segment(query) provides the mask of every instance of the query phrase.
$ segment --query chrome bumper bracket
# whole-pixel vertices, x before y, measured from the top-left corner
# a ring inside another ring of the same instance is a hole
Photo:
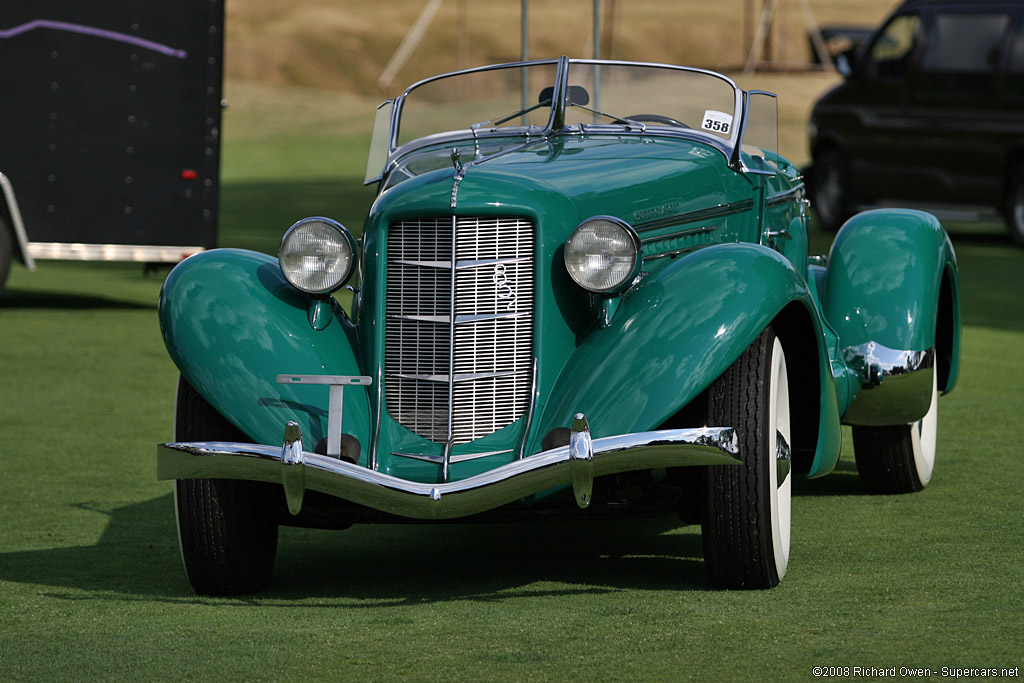
[[[577,413],[574,418],[571,429],[569,447],[569,461],[570,477],[575,499],[578,505],[582,509],[589,507],[592,497],[594,472],[593,461],[594,456],[592,439],[590,434],[588,421],[582,413]]]
[[[281,480],[289,510],[292,515],[298,515],[301,510],[305,491],[305,475],[303,442],[300,427],[295,421],[289,421],[285,427],[284,442],[281,454]]]
[[[353,385],[366,386],[372,384],[372,378],[364,376],[320,375],[298,375],[278,374],[276,383],[283,384],[307,384],[326,385],[330,387],[329,392],[327,454],[340,459],[342,450],[342,438],[343,391],[345,387]]]

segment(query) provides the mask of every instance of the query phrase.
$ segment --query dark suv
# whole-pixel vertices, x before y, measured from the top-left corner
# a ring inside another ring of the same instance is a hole
[[[810,120],[810,142],[814,166],[811,199],[823,227],[834,230],[860,206],[897,202],[904,206],[916,204],[937,212],[998,210],[1005,217],[1012,239],[1024,245],[1024,0],[911,0],[903,4],[860,48],[840,56],[839,68],[847,79],[816,102]]]

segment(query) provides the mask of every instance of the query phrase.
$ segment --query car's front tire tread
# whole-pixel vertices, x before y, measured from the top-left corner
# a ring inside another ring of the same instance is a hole
[[[221,479],[184,479],[176,481],[175,504],[181,553],[189,579],[197,593],[209,595],[232,595],[254,593],[266,586],[272,574],[277,545],[278,526],[276,516],[279,494],[275,487],[261,482]],[[176,412],[175,438],[180,441],[250,441],[214,409],[181,377],[179,384]]]
[[[712,581],[720,587],[764,589],[777,585],[785,571],[788,554],[788,505],[785,522],[786,545],[781,567],[777,558],[773,535],[774,513],[771,497],[779,492],[772,490],[770,467],[776,467],[774,429],[770,424],[771,372],[774,352],[783,353],[771,328],[763,332],[748,349],[710,388],[708,394],[708,425],[737,426],[742,464],[708,467],[701,520],[705,562]],[[789,495],[788,483],[784,494]]]

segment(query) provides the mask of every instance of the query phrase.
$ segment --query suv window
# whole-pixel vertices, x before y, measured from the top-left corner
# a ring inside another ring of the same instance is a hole
[[[915,14],[896,16],[882,31],[871,47],[870,58],[868,69],[869,76],[893,79],[902,79],[906,71],[906,67],[912,53],[920,17]]]
[[[1024,99],[1024,20],[1017,26],[1010,44],[1007,57],[1007,65],[1003,93],[1007,100],[1019,102]]]
[[[924,45],[916,91],[926,98],[940,98],[944,101],[992,100],[997,88],[996,77],[1002,43],[1012,20],[1008,13],[992,12],[978,14],[958,12],[936,13],[925,33]]]
[[[968,73],[990,73],[996,70],[1002,38],[1010,22],[1009,14],[937,14],[929,32],[921,64],[922,72]]]

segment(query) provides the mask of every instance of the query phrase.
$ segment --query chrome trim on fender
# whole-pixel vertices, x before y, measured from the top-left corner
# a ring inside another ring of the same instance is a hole
[[[860,379],[861,386],[842,421],[852,425],[880,426],[912,423],[924,417],[930,407],[935,355],[934,348],[921,351],[891,349],[875,342],[867,343],[842,349],[842,358]]]
[[[572,483],[570,446],[561,446],[460,481],[435,484],[411,482],[315,453],[303,452],[301,460],[305,487],[389,513],[419,519],[439,519],[456,518],[483,512],[545,490]],[[591,443],[593,476],[665,467],[738,463],[738,441],[734,430],[730,426],[645,432],[594,439]],[[157,448],[158,479],[211,478],[231,478],[282,483],[282,448],[255,444],[214,442],[160,444]]]
[[[754,207],[753,200],[748,199],[672,215],[646,222],[639,222],[634,224],[634,229],[640,233],[687,223],[701,221],[707,221],[749,211]],[[697,228],[696,231],[704,230],[704,228]]]

